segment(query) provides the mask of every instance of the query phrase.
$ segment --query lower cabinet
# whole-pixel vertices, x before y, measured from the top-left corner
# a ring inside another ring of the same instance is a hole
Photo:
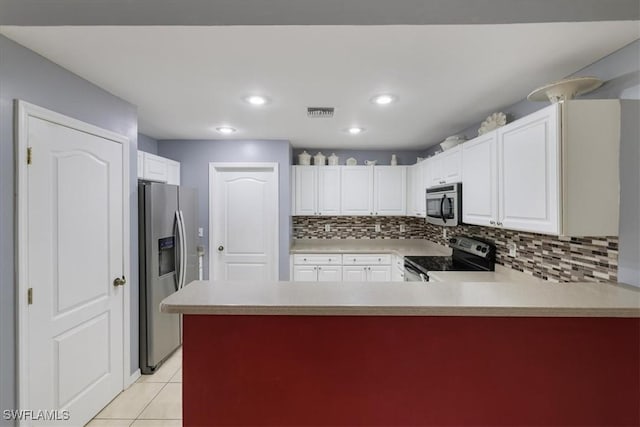
[[[342,281],[343,270],[342,266],[326,265],[311,266],[309,265],[295,265],[293,269],[293,281],[310,282],[337,282]]]
[[[292,281],[309,282],[379,282],[404,281],[403,272],[392,265],[403,258],[398,257],[387,254],[305,254],[303,255],[292,255]]]

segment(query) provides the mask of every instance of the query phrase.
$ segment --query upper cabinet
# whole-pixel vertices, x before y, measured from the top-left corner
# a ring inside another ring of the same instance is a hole
[[[363,216],[374,215],[373,198],[374,200],[374,167],[370,166],[341,166],[342,180],[341,193],[342,215],[358,215]]]
[[[424,160],[411,166],[407,167],[407,216],[425,217],[426,205],[425,190],[429,184],[426,174],[426,168],[427,161]]]
[[[406,195],[406,166],[293,166],[294,181],[293,185],[294,215],[314,216],[321,215],[333,216],[344,215],[364,216],[381,215],[405,215],[407,202]]]
[[[172,160],[149,153],[138,151],[137,159],[138,179],[161,182],[176,185],[180,185],[180,163]]]
[[[427,160],[427,169],[426,173],[428,174],[427,182],[429,183],[428,187],[451,183],[456,183],[461,181],[461,166],[462,155],[461,157],[462,146],[459,145]]]
[[[294,166],[295,184],[295,207],[294,211],[295,215],[311,216],[318,215],[339,215],[341,210],[340,200],[341,180],[340,167],[332,166],[326,166],[321,168],[316,166]]]
[[[619,200],[619,175],[620,103],[616,100],[580,100],[555,104],[466,143],[462,145],[463,195],[463,222],[471,224],[485,225],[546,234],[572,236],[605,236],[618,234]]]
[[[374,166],[374,214],[386,216],[404,216],[406,213],[406,185],[407,179],[406,175],[407,169],[405,166]]]

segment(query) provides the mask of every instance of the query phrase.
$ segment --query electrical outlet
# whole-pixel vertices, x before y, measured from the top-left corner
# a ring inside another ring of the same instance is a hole
[[[329,232],[331,231],[331,227],[330,224],[325,224],[324,229],[325,232]]]
[[[447,229],[445,228],[444,227],[442,231],[443,239],[447,240],[448,236]]]
[[[381,232],[381,228],[380,224],[375,224],[375,232]]]
[[[204,236],[204,232],[202,227],[199,227],[198,230],[198,237],[202,237]]]
[[[512,257],[516,257],[517,255],[517,246],[515,243],[511,242],[506,246],[509,251],[509,256]]]
[[[406,226],[403,224],[402,223],[399,227],[400,234],[401,233],[407,232],[406,231]]]

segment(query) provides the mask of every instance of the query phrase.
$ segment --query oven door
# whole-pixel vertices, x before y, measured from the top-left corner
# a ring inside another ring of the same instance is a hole
[[[405,270],[404,281],[407,282],[428,282],[428,276],[409,265],[405,263],[404,268],[405,266]]]

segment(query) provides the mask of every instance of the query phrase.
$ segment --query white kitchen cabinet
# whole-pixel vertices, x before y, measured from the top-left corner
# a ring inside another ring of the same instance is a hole
[[[497,151],[497,135],[494,131],[462,144],[462,193],[463,201],[462,206],[464,223],[489,226],[495,225],[498,220]]]
[[[345,166],[341,168],[341,206],[343,215],[353,215],[368,216],[373,215],[374,177],[373,166]]]
[[[325,215],[340,215],[341,209],[341,170],[339,166],[294,166],[295,184],[295,205],[294,214],[306,216]]]
[[[297,254],[292,256],[293,268],[293,281],[300,281],[323,282],[334,281],[342,281],[342,254]]]
[[[559,234],[559,190],[558,147],[559,139],[558,116],[559,112],[557,108],[546,108],[497,131],[498,154],[499,220],[497,224],[505,228],[550,234]]]
[[[137,178],[139,179],[143,179],[144,175],[144,152],[141,151],[137,151]]]
[[[317,192],[318,184],[318,166],[294,166],[295,178],[295,215],[310,216],[317,215],[318,211],[317,206],[318,196]]]
[[[318,282],[338,282],[342,281],[342,277],[343,271],[342,273],[343,266],[327,265],[322,265],[318,267],[318,273],[317,278]]]
[[[464,223],[502,227],[507,229],[565,236],[609,236],[618,234],[619,204],[619,190],[620,101],[616,100],[574,100],[552,105],[464,144],[462,150],[463,174],[463,219]]]
[[[424,160],[413,166],[415,168],[412,182],[413,186],[413,215],[417,217],[426,217],[426,189],[428,185],[428,164],[426,160]]]
[[[406,166],[374,166],[374,215],[391,216],[406,215]]]
[[[318,282],[318,273],[317,266],[307,265],[293,265],[293,281],[308,282]]]
[[[150,181],[167,182],[167,159],[150,153],[145,152],[143,155],[144,164],[143,167],[143,178]]]
[[[138,179],[152,181],[161,182],[176,185],[180,185],[180,163],[176,161],[142,151],[137,151],[137,175]]]
[[[180,185],[180,163],[169,159],[167,159],[167,184]]]
[[[460,182],[461,180],[461,162],[462,158],[461,153],[461,146],[459,145],[429,159],[428,158],[429,172],[429,178],[430,186],[440,185],[444,184]]]
[[[336,216],[341,214],[341,166],[322,166],[318,168],[318,213],[321,215],[331,215]]]
[[[369,266],[367,270],[367,281],[376,282],[386,282],[391,281],[391,266],[388,265],[384,266]]]
[[[343,266],[343,272],[342,281],[347,282],[367,282],[367,266],[356,266],[350,265],[352,266]]]

